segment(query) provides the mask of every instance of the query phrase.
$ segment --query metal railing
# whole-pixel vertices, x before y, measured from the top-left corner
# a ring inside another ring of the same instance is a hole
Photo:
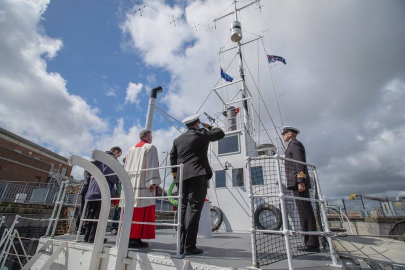
[[[254,182],[252,175],[248,179],[248,189],[250,205],[251,227],[252,257],[253,267],[258,267],[258,255],[256,239],[256,233],[263,234],[280,235],[284,236],[285,250],[289,269],[294,269],[292,263],[292,252],[291,237],[310,235],[326,236],[330,250],[330,257],[334,266],[341,266],[340,260],[335,251],[332,243],[331,234],[325,210],[326,201],[323,199],[319,184],[315,166],[302,162],[280,157],[278,154],[274,156],[247,157],[247,163],[248,171],[251,172],[252,164],[253,161],[264,161],[263,166],[270,166],[265,160],[272,161],[271,167],[266,172],[267,175],[262,177],[269,177],[272,173],[273,180],[277,180],[274,184],[279,188],[267,189],[262,189],[261,192],[253,192]],[[286,189],[286,185],[282,180],[286,181],[286,175],[282,170],[282,166],[285,162],[302,164],[312,168],[314,185],[312,188],[316,198],[297,197],[289,195]],[[297,200],[311,202],[319,205],[321,227],[321,231],[314,231],[296,230],[288,226],[288,213],[285,205],[289,201],[297,202]],[[269,199],[273,198],[274,202],[279,201],[281,213],[282,230],[270,229],[257,229],[255,221],[255,200],[265,198]],[[258,166],[254,162],[252,166]],[[264,183],[268,179],[262,179]]]
[[[98,222],[95,240],[93,247],[90,265],[92,269],[98,269],[100,261],[99,253],[102,252],[103,241],[107,222],[119,224],[116,243],[117,251],[117,257],[115,269],[125,269],[124,264],[130,263],[131,259],[127,258],[129,238],[132,224],[155,225],[173,227],[177,227],[177,244],[175,257],[181,258],[180,249],[181,215],[181,208],[179,207],[177,211],[177,222],[172,223],[154,222],[138,222],[132,221],[133,209],[135,200],[150,199],[162,199],[175,198],[181,201],[181,193],[177,196],[134,197],[133,187],[128,173],[152,170],[157,170],[177,167],[179,170],[179,190],[182,190],[183,168],[183,164],[172,166],[158,167],[126,172],[122,166],[113,158],[107,154],[98,150],[93,150],[92,160],[98,160],[112,169],[121,181],[123,194],[122,198],[111,198],[106,178],[99,169],[90,162],[82,158],[73,155],[69,160],[70,165],[78,165],[91,173],[99,186],[101,193],[101,207],[99,219],[85,219],[83,210],[79,227],[76,238],[77,241],[83,221],[87,221]],[[111,200],[118,200],[122,201],[122,212],[120,220],[108,220],[108,214],[110,210]],[[60,208],[57,209],[65,195],[59,193],[57,202],[55,205],[54,214],[50,221],[55,220],[54,226],[56,226],[60,213]],[[86,209],[89,200],[86,199],[84,209]]]
[[[24,183],[13,183],[2,181],[0,181],[0,202],[28,203],[29,204],[38,204],[53,205],[56,199],[57,194],[59,190],[59,186],[44,184],[28,183],[22,184]]]

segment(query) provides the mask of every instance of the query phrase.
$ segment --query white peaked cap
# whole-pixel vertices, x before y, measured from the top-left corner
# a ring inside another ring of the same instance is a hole
[[[194,122],[199,119],[200,115],[201,114],[194,114],[196,115],[192,115],[188,117],[183,120],[182,119],[182,123],[184,123],[186,125],[190,123]]]
[[[298,134],[300,133],[299,129],[296,128],[291,126],[285,126],[284,125],[282,134],[284,134],[290,131],[294,132],[294,133]]]

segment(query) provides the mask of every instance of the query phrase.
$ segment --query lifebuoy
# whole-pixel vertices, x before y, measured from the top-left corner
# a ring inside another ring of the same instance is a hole
[[[212,231],[215,231],[219,229],[221,225],[223,220],[223,216],[222,212],[219,208],[215,206],[211,206],[210,210],[211,212],[211,227]]]
[[[254,214],[254,218],[255,224],[258,229],[265,230],[278,230],[281,228],[282,222],[282,216],[280,210],[276,207],[272,205],[266,203],[261,205],[257,207]]]

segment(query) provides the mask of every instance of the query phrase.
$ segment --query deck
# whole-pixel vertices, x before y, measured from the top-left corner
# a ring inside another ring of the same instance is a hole
[[[333,240],[335,248],[340,255],[363,260],[367,260],[379,262],[385,264],[391,264],[399,266],[405,267],[405,242],[395,240],[387,238],[361,236],[352,235],[344,237],[338,237]]]
[[[240,269],[245,269],[252,266],[251,243],[250,234],[246,233],[225,233],[215,232],[212,238],[199,238],[197,241],[197,246],[203,249],[204,253],[200,255],[186,256],[185,258],[193,262],[205,264],[213,266]],[[128,251],[139,253],[147,253],[153,255],[175,255],[176,245],[176,234],[174,230],[156,230],[156,239],[146,241],[150,244],[148,248],[132,248]],[[293,265],[295,269],[315,268],[318,269],[335,269],[326,265],[332,262],[327,254],[322,252],[320,253],[307,255],[294,258]],[[287,259],[266,266],[262,266],[261,269],[288,269]],[[74,241],[76,235],[62,235],[54,237],[54,240],[69,241]],[[115,245],[116,235],[106,234],[108,241],[104,245],[107,247],[112,247]],[[91,244],[81,243],[83,246],[88,245],[91,249]]]

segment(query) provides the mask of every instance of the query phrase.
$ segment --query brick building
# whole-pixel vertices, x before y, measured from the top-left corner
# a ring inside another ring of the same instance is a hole
[[[30,141],[0,127],[0,181],[5,182],[22,182],[30,184],[46,184],[53,180],[67,177],[71,175],[72,168],[68,163],[68,159]]]

